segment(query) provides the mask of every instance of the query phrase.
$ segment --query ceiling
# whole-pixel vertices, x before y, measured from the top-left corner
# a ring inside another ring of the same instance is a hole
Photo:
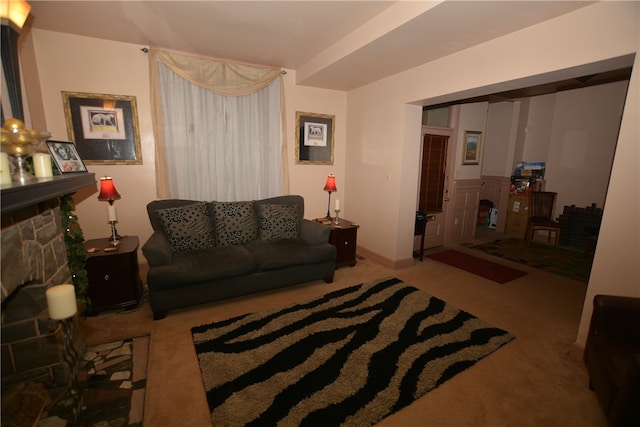
[[[337,90],[349,90],[572,11],[592,3],[584,1],[284,1],[44,1],[29,0],[32,10],[26,25],[36,28],[135,44],[145,47],[158,47],[231,60],[295,70],[297,84]]]

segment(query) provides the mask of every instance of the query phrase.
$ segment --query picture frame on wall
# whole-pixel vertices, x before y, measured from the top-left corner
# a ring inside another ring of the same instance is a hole
[[[481,150],[482,146],[482,132],[476,131],[465,131],[464,136],[463,154],[462,165],[478,165],[480,161]]]
[[[62,92],[62,96],[69,139],[74,142],[78,152],[87,164],[134,165],[142,164],[141,148],[138,121],[136,100],[135,96],[71,92]]]
[[[74,144],[71,142],[65,141],[47,140],[46,143],[48,149],[54,161],[57,168],[61,174],[72,173],[81,173],[88,172],[86,167]]]
[[[335,115],[300,112],[296,113],[296,164],[303,164],[326,165],[333,165],[334,159]]]

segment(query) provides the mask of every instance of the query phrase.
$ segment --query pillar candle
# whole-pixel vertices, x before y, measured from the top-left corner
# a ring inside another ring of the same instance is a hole
[[[46,292],[46,298],[49,311],[49,318],[56,320],[62,320],[74,316],[77,312],[77,304],[74,286],[71,284],[63,284],[50,287]]]
[[[8,156],[8,154],[3,152],[0,155],[0,185],[9,184],[12,182],[11,173]]]
[[[114,206],[110,204],[108,206],[108,218],[109,222],[113,222],[117,221],[116,212],[115,206]]]
[[[53,176],[51,161],[51,157],[49,154],[41,153],[33,153],[33,161],[35,173],[35,176],[40,178],[51,177]]]
[[[336,199],[335,202],[335,210],[340,210],[340,205],[339,201],[340,203],[339,199]]]

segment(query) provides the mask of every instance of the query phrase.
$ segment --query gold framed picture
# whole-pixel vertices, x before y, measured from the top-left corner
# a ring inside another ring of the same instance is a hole
[[[334,136],[335,116],[333,115],[300,112],[296,112],[296,164],[303,164],[326,165],[333,165],[334,157]]]
[[[98,164],[129,165],[142,164],[141,148],[138,123],[136,98],[133,96],[70,92],[63,92],[62,94],[69,139],[75,143],[78,152],[86,164]]]
[[[462,165],[478,165],[480,161],[481,150],[482,146],[482,132],[476,131],[465,131],[464,136],[463,154]]]

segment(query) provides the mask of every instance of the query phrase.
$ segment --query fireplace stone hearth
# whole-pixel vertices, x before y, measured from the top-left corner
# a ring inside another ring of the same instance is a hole
[[[59,322],[49,318],[45,292],[51,286],[72,282],[68,264],[61,219],[59,196],[73,192],[89,183],[95,185],[94,174],[84,174],[81,178],[75,177],[68,180],[63,177],[26,186],[2,186],[0,193],[2,197],[1,263],[2,307],[2,337],[1,350],[2,386],[3,390],[15,384],[24,382],[41,383],[48,388],[55,388],[68,384],[69,372],[63,356],[64,334]],[[73,343],[79,354],[83,354],[85,345],[76,316]]]

